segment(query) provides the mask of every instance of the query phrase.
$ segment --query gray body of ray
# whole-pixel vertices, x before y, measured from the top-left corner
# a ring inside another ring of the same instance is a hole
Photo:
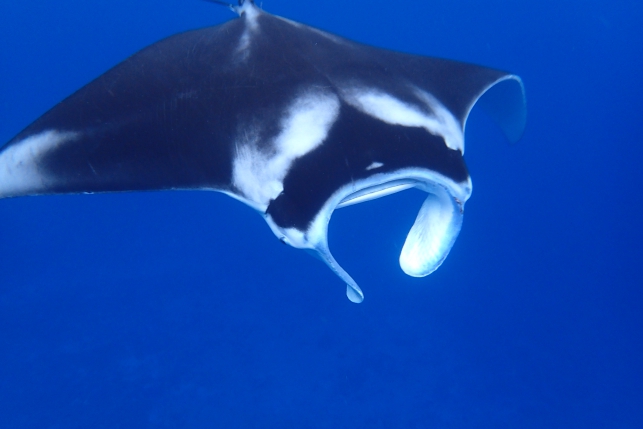
[[[0,151],[0,198],[30,195],[185,189],[222,191],[260,211],[278,238],[294,247],[314,250],[348,285],[347,296],[356,303],[364,299],[360,288],[331,256],[326,239],[328,222],[335,208],[372,199],[410,187],[418,187],[429,194],[405,243],[399,263],[408,275],[424,276],[435,270],[445,258],[459,233],[464,204],[471,194],[471,182],[464,161],[464,129],[469,112],[478,99],[511,141],[519,138],[524,127],[526,113],[523,87],[519,78],[505,72],[459,62],[393,52],[355,43],[331,34],[263,12],[249,1],[237,9],[240,17],[218,26],[178,34],[145,48],[62,101],[9,141]]]

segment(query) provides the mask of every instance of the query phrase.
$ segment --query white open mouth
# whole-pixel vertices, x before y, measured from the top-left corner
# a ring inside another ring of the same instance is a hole
[[[423,277],[435,271],[446,258],[458,235],[462,223],[463,207],[471,192],[471,182],[457,183],[433,171],[418,169],[407,169],[392,173],[375,175],[342,187],[327,202],[306,231],[300,231],[293,228],[283,229],[278,227],[268,218],[268,223],[279,238],[294,247],[312,250],[341,278],[347,283],[347,295],[350,300],[357,303],[361,302],[364,296],[360,288],[348,273],[334,259],[329,249],[327,239],[328,226],[332,213],[336,209],[382,197],[414,187],[427,192],[427,196],[406,239],[399,258],[400,267],[408,275],[415,277]]]
[[[405,273],[414,277],[423,277],[435,271],[445,259],[459,233],[462,221],[463,204],[457,197],[453,196],[444,188],[433,182],[429,183],[412,179],[399,179],[365,187],[343,198],[336,208],[340,208],[382,197],[415,187],[427,192],[428,194],[407,237],[399,258],[400,266]]]
[[[377,185],[369,186],[353,193],[343,198],[341,202],[335,208],[341,208],[368,201],[379,198],[399,192],[415,187],[419,183],[416,181],[407,179],[395,180],[397,181],[388,182]]]

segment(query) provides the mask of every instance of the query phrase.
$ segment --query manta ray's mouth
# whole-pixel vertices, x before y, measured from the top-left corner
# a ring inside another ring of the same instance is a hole
[[[328,223],[334,209],[345,207],[385,196],[411,188],[417,188],[424,191],[428,194],[418,213],[415,221],[407,236],[399,258],[400,267],[408,275],[415,277],[423,277],[435,271],[446,258],[456,239],[461,228],[464,203],[470,194],[471,188],[470,182],[456,183],[434,172],[416,171],[400,171],[395,174],[373,176],[368,179],[353,183],[339,191],[327,203],[305,235],[309,250],[313,249],[324,262],[341,278],[347,283],[347,295],[352,302],[362,302],[363,293],[351,276],[339,265],[330,252],[327,240]]]
[[[371,185],[350,194],[342,199],[342,201],[335,208],[341,208],[379,198],[399,192],[415,187],[418,183],[417,181],[408,179],[401,179],[374,185]]]
[[[471,192],[471,184],[469,180],[458,183],[434,171],[423,169],[406,169],[393,172],[378,174],[347,184],[334,193],[326,202],[306,229],[278,227],[268,212],[265,219],[273,231],[281,241],[294,247],[310,250],[329,266],[347,285],[347,295],[350,300],[358,303],[363,300],[363,293],[355,281],[337,262],[331,254],[328,244],[328,225],[334,210],[385,196],[415,187],[428,193],[407,236],[399,258],[400,267],[408,275],[415,277],[423,277],[435,271],[446,258],[458,235],[462,222],[463,207]]]
[[[432,273],[440,266],[448,254],[460,230],[462,221],[463,203],[458,197],[453,195],[443,186],[439,183],[432,181],[403,178],[374,184],[370,184],[344,197],[335,208],[341,208],[379,198],[412,188],[416,188],[426,191],[428,195],[419,211],[414,224],[408,234],[399,259],[400,265],[403,271],[410,276],[423,277]]]

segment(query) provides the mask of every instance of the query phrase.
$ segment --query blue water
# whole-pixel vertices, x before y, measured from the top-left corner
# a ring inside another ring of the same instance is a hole
[[[512,71],[524,78],[528,99],[528,126],[522,142],[511,147],[481,112],[474,111],[468,124],[466,158],[475,184],[460,236],[444,266],[424,280],[406,277],[396,261],[423,196],[411,191],[336,211],[330,226],[330,245],[336,257],[364,289],[366,300],[358,306],[345,299],[344,286],[321,262],[279,243],[256,212],[221,194],[189,192],[0,199],[0,428],[603,428],[643,428],[642,178],[643,88],[643,4],[627,0],[453,1],[430,2],[265,0],[265,10],[366,43],[402,51],[457,59]],[[0,3],[0,143],[5,142],[58,101],[137,50],[161,38],[183,30],[218,24],[234,16],[226,9],[194,0],[24,1]]]

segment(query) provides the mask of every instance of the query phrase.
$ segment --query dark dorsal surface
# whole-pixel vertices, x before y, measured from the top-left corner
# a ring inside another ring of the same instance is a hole
[[[99,77],[57,105],[20,133],[2,149],[5,153],[15,145],[40,135],[39,150],[29,150],[35,164],[25,179],[11,165],[3,167],[14,170],[0,174],[0,197],[34,194],[195,188],[230,190],[234,140],[248,123],[258,124],[258,141],[268,144],[279,131],[279,119],[294,96],[310,87],[326,87],[332,91],[353,83],[395,94],[401,100],[416,101],[409,83],[431,93],[463,123],[472,105],[482,92],[508,74],[487,68],[446,60],[396,53],[359,44],[259,11],[252,15],[242,12],[241,17],[218,26],[175,35],[147,47]]]
[[[348,285],[348,297],[357,303],[364,297],[356,283],[334,260],[327,246],[327,224],[335,208],[376,198],[413,186],[429,193],[408,236],[399,261],[407,275],[424,276],[437,269],[447,255],[459,231],[465,202],[471,194],[471,182],[464,161],[464,128],[469,111],[484,93],[483,105],[511,140],[519,138],[525,123],[524,93],[520,79],[508,73],[470,64],[394,52],[363,45],[261,11],[249,0],[235,8],[241,17],[218,26],[175,35],[150,46],[127,59],[52,108],[0,149],[0,198],[27,195],[181,189],[201,189],[225,192],[261,212],[278,239],[295,247],[314,250]]]

